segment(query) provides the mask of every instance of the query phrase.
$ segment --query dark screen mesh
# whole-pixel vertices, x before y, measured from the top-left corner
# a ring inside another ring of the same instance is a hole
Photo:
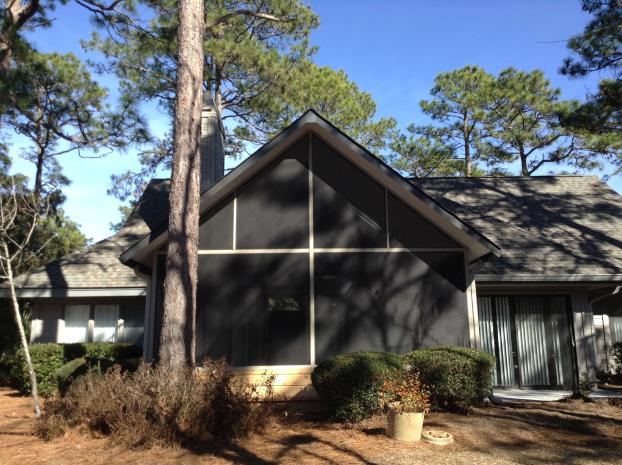
[[[276,164],[273,164],[239,189],[237,201],[237,249],[264,249],[305,248],[309,246],[308,215],[308,171],[306,167],[309,140],[305,137],[286,151]]]
[[[246,254],[242,255],[203,255],[199,257],[199,283],[197,313],[197,357],[226,358],[233,366],[309,364],[309,258],[307,254]]]
[[[208,212],[202,220],[199,230],[199,249],[207,250],[212,249],[231,249],[233,245],[233,196],[230,196]]]
[[[315,246],[319,248],[373,248],[386,246],[385,220],[385,191],[386,190],[319,139],[314,137],[312,149],[314,180],[314,212]]]
[[[433,271],[422,261],[411,253],[317,253],[315,257],[315,309],[316,361],[320,362],[330,356],[341,353],[359,350],[384,351],[403,353],[418,347],[445,345],[463,345],[468,343],[468,338],[465,295],[446,280]]]
[[[389,194],[388,199],[389,223],[389,228],[392,247],[419,248],[452,248],[460,246],[431,223],[413,210],[392,194]]]

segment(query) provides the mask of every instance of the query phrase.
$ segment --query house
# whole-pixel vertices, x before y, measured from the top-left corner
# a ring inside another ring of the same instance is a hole
[[[313,111],[308,112],[224,177],[223,127],[212,103],[206,102],[203,114],[203,150],[197,321],[197,357],[225,357],[239,375],[251,378],[270,369],[284,392],[302,397],[309,394],[309,375],[314,365],[332,355],[357,350],[404,352],[419,347],[454,345],[482,348],[497,356],[496,384],[501,387],[571,387],[584,375],[594,380],[599,370],[608,370],[610,345],[622,337],[622,198],[595,177],[568,176],[405,179]],[[142,343],[145,359],[157,359],[162,308],[163,277],[167,234],[168,181],[152,180],[124,227],[116,234],[86,250],[19,277],[19,296],[33,302],[31,342],[128,341]]]

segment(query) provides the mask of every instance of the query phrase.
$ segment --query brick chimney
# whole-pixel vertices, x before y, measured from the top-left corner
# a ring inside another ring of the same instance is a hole
[[[200,187],[202,192],[214,184],[224,176],[224,129],[219,111],[216,106],[213,98],[209,93],[204,93],[201,123],[201,138],[200,142],[201,158],[201,174]]]

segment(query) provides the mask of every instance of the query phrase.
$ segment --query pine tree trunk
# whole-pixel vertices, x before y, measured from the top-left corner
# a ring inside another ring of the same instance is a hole
[[[198,265],[198,238],[200,179],[200,128],[202,104],[204,0],[179,0],[179,8],[176,101],[174,124],[174,151],[169,202],[170,208],[168,229],[169,233],[164,286],[164,308],[160,342],[160,363],[172,369],[195,364],[195,338],[196,292]]]
[[[5,258],[7,256],[6,265],[7,280],[9,284],[11,299],[14,315],[20,338],[20,340],[25,357],[31,383],[31,391],[34,407],[35,416],[38,418],[41,415],[36,376],[30,355],[27,341],[21,317],[18,301],[15,292],[15,288],[13,278],[13,274],[12,265],[9,259],[9,252],[8,247],[5,242],[4,247]]]
[[[470,146],[468,140],[465,139],[464,151],[465,157],[465,175],[466,177],[470,177],[472,173],[472,161],[470,151]]]
[[[34,196],[40,196],[42,191],[42,180],[44,165],[44,153],[41,149],[37,155],[35,178],[35,182],[33,192]]]
[[[472,162],[470,148],[470,136],[468,128],[468,118],[466,113],[463,113],[463,139],[464,147],[465,169],[465,176],[470,177],[472,173]]]
[[[527,156],[521,151],[519,154],[520,159],[521,163],[521,172],[522,176],[530,176],[531,174],[528,167],[527,160]]]

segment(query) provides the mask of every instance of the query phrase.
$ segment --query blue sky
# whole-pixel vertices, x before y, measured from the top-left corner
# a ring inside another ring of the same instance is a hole
[[[379,116],[394,116],[403,128],[412,122],[423,123],[424,119],[418,107],[419,100],[426,97],[436,75],[469,64],[479,65],[493,74],[510,65],[522,70],[542,69],[554,85],[562,89],[563,97],[583,99],[587,92],[595,88],[599,79],[597,75],[577,80],[564,77],[557,72],[563,60],[568,54],[564,40],[580,32],[590,17],[582,12],[578,0],[467,1],[451,0],[424,1],[332,0],[310,0],[311,8],[321,17],[321,25],[312,35],[312,43],[320,48],[315,60],[320,64],[342,69],[364,90],[370,92],[377,103]],[[66,190],[67,198],[65,208],[70,217],[79,223],[86,236],[98,241],[110,234],[109,223],[118,221],[118,201],[106,192],[110,185],[110,175],[137,165],[132,151],[110,155],[100,159],[82,159],[73,154],[60,159],[65,173],[73,182]],[[32,39],[42,51],[72,52],[85,59],[91,57],[81,50],[79,40],[88,37],[92,27],[82,8],[70,5],[56,10],[53,28],[33,34]],[[164,118],[152,106],[144,110],[155,133],[162,131]],[[16,162],[15,169],[28,174],[33,170],[24,162]],[[619,176],[609,182],[618,192],[622,192],[622,180]],[[104,83],[114,92],[115,82],[107,79]]]

